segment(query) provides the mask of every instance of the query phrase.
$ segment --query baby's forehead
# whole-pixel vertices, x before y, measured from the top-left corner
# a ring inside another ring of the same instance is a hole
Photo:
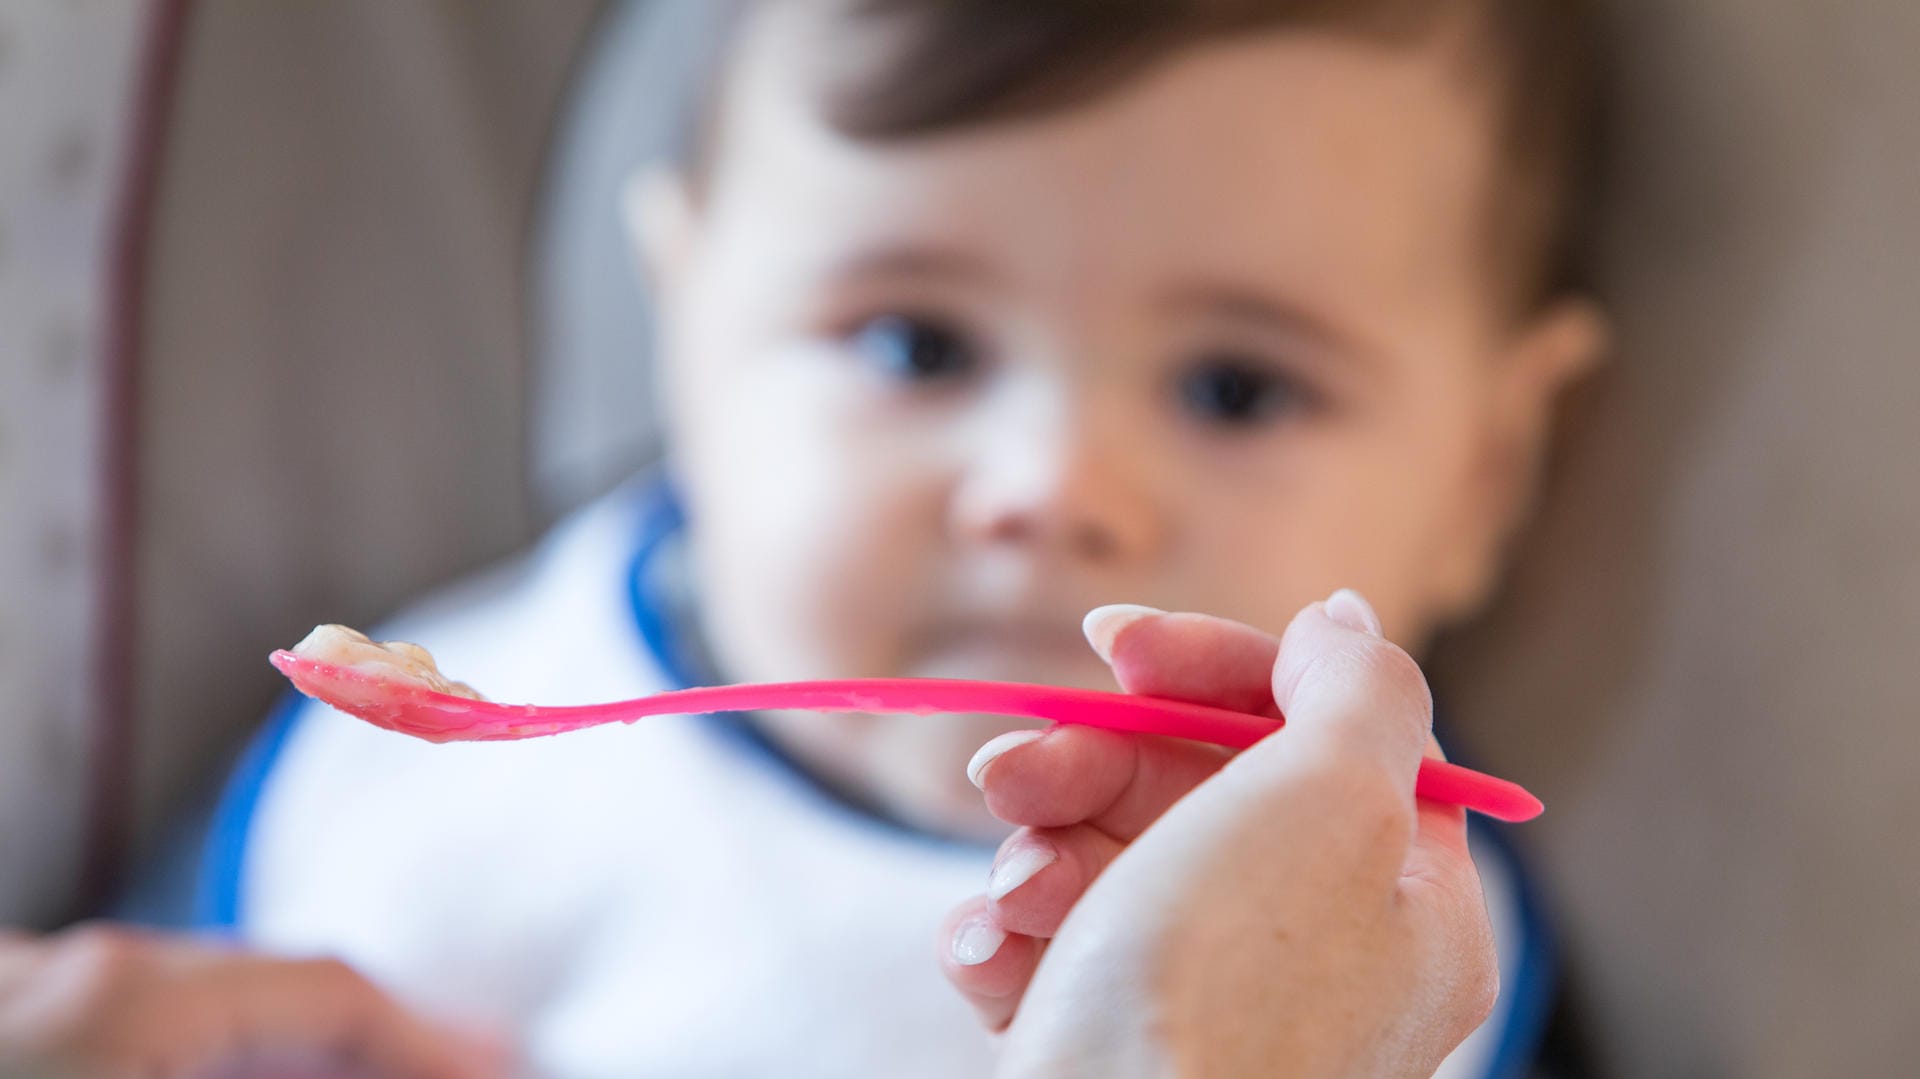
[[[1009,4],[1001,0],[702,0],[694,7],[709,14],[712,73],[682,129],[681,160],[696,192],[743,111],[731,107],[742,84],[778,72],[769,92],[804,101],[829,128],[876,145],[918,145],[966,132],[1031,124],[1138,90],[1170,66],[1195,63],[1264,41],[1291,40],[1298,53],[1360,49],[1430,75],[1421,91],[1464,112],[1468,135],[1451,136],[1450,154],[1471,158],[1483,257],[1501,279],[1502,305],[1528,307],[1587,286],[1601,121],[1600,30],[1596,0],[1513,5],[1486,0],[1157,0],[1149,4]],[[1393,64],[1366,71],[1352,70],[1257,98],[1274,115],[1317,105],[1311,95],[1359,95],[1386,89],[1378,80]],[[1254,145],[1290,134],[1247,125],[1239,134]],[[1358,143],[1379,137],[1379,131],[1362,124],[1344,133]]]
[[[1286,39],[1298,53],[1359,48],[1431,73],[1445,73],[1444,86],[1425,88],[1460,95],[1484,113],[1491,111],[1499,48],[1480,0],[1355,0],[1336,5],[1277,0],[1219,3],[1214,0],[1161,0],[1149,6],[1012,5],[986,0],[714,0],[699,47],[707,77],[695,95],[690,137],[697,142],[730,117],[743,80],[804,101],[830,126],[850,136],[878,142],[913,141],[963,130],[1033,122],[1136,90],[1168,65],[1202,63],[1245,46]],[[1267,98],[1270,109],[1291,108],[1292,98]],[[1328,83],[1328,93],[1351,88]]]
[[[1457,275],[1459,259],[1476,257],[1493,150],[1484,103],[1460,87],[1448,56],[1387,48],[1352,35],[1281,31],[1183,50],[1089,100],[1035,114],[990,119],[924,134],[879,138],[844,133],[827,114],[832,83],[807,35],[791,28],[804,5],[759,19],[745,31],[731,67],[711,180],[715,211],[746,213],[772,234],[803,242],[812,227],[823,243],[854,244],[863,233],[916,232],[967,246],[1049,251],[1058,271],[1068,273],[1189,262],[1198,270],[1257,273],[1288,250],[1335,282],[1406,264]]]

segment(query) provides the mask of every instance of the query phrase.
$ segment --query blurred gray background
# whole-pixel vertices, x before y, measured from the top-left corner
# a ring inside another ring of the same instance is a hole
[[[81,909],[88,845],[113,841],[116,813],[133,823],[116,863],[145,864],[208,792],[276,691],[263,655],[319,620],[369,623],[409,596],[521,546],[559,511],[650,457],[644,315],[613,215],[612,182],[660,139],[693,54],[677,14],[584,0],[306,3],[0,0],[0,923],[55,926]],[[1623,137],[1607,221],[1607,287],[1621,323],[1620,354],[1575,403],[1543,510],[1490,617],[1446,643],[1431,666],[1459,733],[1479,762],[1542,793],[1550,814],[1521,833],[1564,910],[1602,1047],[1616,1074],[1636,1076],[1912,1075],[1920,1050],[1920,682],[1920,345],[1911,326],[1920,291],[1920,4],[1871,0],[1622,0],[1617,4]],[[172,81],[151,154],[140,154],[140,89],[156,55]],[[121,671],[99,649],[119,628],[132,653]],[[178,19],[171,47],[152,45],[162,18]]]

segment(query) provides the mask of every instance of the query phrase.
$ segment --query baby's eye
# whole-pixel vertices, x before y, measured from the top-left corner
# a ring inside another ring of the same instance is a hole
[[[957,380],[971,375],[980,363],[979,350],[967,334],[949,323],[930,316],[889,314],[873,318],[856,329],[851,337],[851,343],[864,359],[885,375],[905,381]]]
[[[1297,379],[1260,362],[1229,355],[1220,355],[1203,360],[1179,376],[1178,389],[1184,407],[1204,421],[1233,426],[1252,426],[1312,405],[1311,391]]]

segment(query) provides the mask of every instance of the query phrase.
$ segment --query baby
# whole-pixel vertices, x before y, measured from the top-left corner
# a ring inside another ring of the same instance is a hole
[[[727,46],[681,160],[633,178],[625,208],[663,319],[658,355],[670,455],[661,471],[574,515],[528,557],[430,600],[387,626],[503,701],[592,702],[700,682],[932,675],[1114,688],[1113,674],[1079,631],[1088,609],[1118,601],[1212,613],[1277,633],[1304,606],[1346,585],[1366,594],[1387,636],[1413,651],[1485,601],[1532,494],[1557,396],[1603,352],[1604,322],[1577,275],[1591,123],[1585,5],[1514,0],[1436,2],[790,0],[730,5]],[[926,953],[926,937],[959,898],[979,891],[1006,834],[968,780],[973,752],[1012,725],[994,717],[755,715],[674,718],[515,745],[424,745],[294,702],[275,719],[230,789],[207,866],[208,918],[273,951],[334,953],[418,1005],[510,1031],[533,1068],[556,1075],[984,1075],[993,1049]],[[1444,1075],[1508,1074],[1536,1052],[1551,980],[1539,922],[1508,853],[1478,848],[1507,980],[1491,1020],[1448,1061]],[[1001,942],[978,933],[953,941],[949,966],[987,963]]]

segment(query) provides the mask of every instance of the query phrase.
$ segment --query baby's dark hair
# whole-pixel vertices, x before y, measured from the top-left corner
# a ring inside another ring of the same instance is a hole
[[[1055,112],[1098,98],[1182,49],[1258,32],[1289,29],[1339,31],[1391,45],[1413,46],[1456,27],[1466,29],[1462,73],[1487,77],[1497,111],[1499,173],[1488,199],[1494,258],[1520,307],[1529,309],[1591,288],[1592,221],[1604,134],[1600,22],[1591,0],[816,0],[830,16],[834,39],[859,45],[836,52],[823,106],[827,121],[848,136],[877,141],[897,140]],[[704,169],[712,102],[695,111],[683,159],[697,177]],[[736,20],[738,11],[770,0],[731,0]]]

